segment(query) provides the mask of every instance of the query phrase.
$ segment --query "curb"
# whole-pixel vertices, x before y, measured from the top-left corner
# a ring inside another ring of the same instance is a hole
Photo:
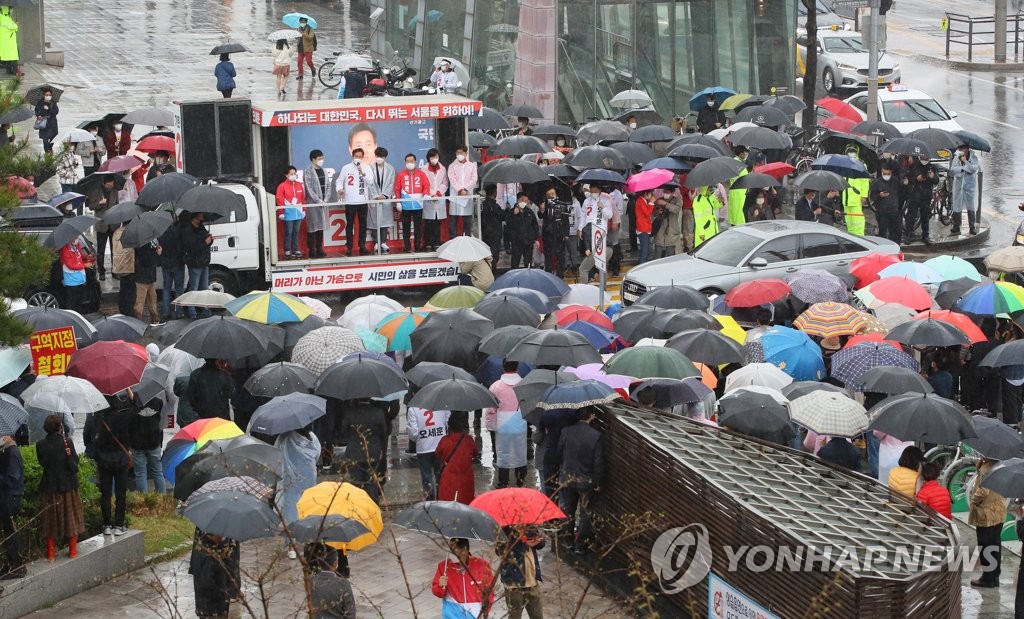
[[[928,246],[920,242],[916,242],[902,246],[905,251],[922,254],[928,254],[943,253],[947,250],[969,248],[977,247],[983,244],[989,237],[991,229],[989,226],[981,226],[977,234],[973,236],[967,235],[961,235],[960,237],[941,241],[933,242]]]
[[[989,71],[1024,71],[1024,62],[1005,62],[1001,63],[993,62],[981,62],[954,60],[947,59],[918,54],[913,54],[908,56],[912,60],[924,63],[942,66],[953,69],[962,70]]]

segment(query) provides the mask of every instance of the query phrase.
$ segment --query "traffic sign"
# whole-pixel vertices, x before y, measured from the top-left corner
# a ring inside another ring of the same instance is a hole
[[[598,218],[598,223],[592,227],[592,236],[591,240],[592,254],[594,259],[595,265],[599,272],[606,273],[607,255],[607,245],[606,240],[607,232],[606,228],[607,224],[602,218]]]

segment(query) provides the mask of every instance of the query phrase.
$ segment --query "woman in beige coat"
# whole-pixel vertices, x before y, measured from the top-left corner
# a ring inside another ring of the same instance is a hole
[[[968,524],[976,528],[978,546],[981,550],[980,559],[982,575],[971,582],[971,586],[983,588],[998,587],[1001,564],[1001,534],[1006,515],[1006,498],[978,484],[976,480],[984,478],[996,461],[983,458],[979,463],[973,489],[970,496]]]

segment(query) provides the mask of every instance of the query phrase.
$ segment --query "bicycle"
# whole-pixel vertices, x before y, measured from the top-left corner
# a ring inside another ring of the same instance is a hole
[[[950,225],[952,214],[952,179],[948,173],[943,176],[941,181],[936,187],[933,192],[932,205],[932,211],[943,225]]]

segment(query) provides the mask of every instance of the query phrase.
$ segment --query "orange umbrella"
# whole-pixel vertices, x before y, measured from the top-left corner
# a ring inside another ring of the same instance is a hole
[[[711,389],[717,388],[718,382],[718,378],[715,374],[712,368],[702,363],[694,362],[694,364],[701,373],[701,382]]]
[[[982,342],[987,340],[986,336],[974,322],[967,315],[949,310],[927,310],[916,315],[911,319],[915,320],[931,318],[952,324],[961,330],[970,340],[972,344]]]
[[[869,342],[878,342],[891,345],[902,350],[902,345],[898,342],[884,339],[884,335],[882,333],[872,332],[852,336],[843,348],[849,348],[860,343]]]

